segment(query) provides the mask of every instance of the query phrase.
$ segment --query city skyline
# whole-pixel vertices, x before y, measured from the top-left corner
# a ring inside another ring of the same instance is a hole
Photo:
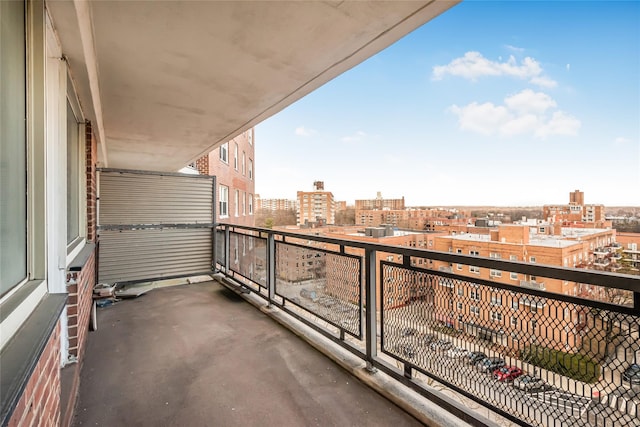
[[[636,77],[640,74],[640,8],[638,2],[491,2],[465,1],[256,127],[256,192],[263,198],[295,198],[296,191],[310,191],[314,181],[321,180],[337,200],[371,199],[379,190],[386,199],[404,197],[408,206],[433,205],[535,206],[565,202],[568,191],[584,190],[586,203],[610,206],[640,206],[640,88]]]

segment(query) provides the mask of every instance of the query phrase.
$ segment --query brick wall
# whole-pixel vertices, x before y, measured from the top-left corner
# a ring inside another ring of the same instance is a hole
[[[91,309],[93,301],[92,297],[95,280],[95,262],[96,254],[94,251],[89,258],[83,268],[80,272],[67,272],[67,289],[69,294],[67,306],[67,310],[69,337],[69,354],[76,357],[81,360],[83,356]]]
[[[58,426],[60,422],[60,369],[59,365],[60,355],[60,324],[58,323],[47,343],[42,354],[8,423],[8,427],[29,426]]]
[[[207,155],[200,157],[202,158],[197,159],[195,164],[197,169],[200,174],[205,175],[209,175],[209,156],[207,153]]]

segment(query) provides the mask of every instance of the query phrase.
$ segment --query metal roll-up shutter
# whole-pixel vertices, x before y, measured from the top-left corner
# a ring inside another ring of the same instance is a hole
[[[212,272],[213,250],[213,230],[215,199],[215,177],[208,176],[107,169],[99,169],[98,229],[99,239],[98,279],[102,283],[113,283],[137,282],[207,273]]]

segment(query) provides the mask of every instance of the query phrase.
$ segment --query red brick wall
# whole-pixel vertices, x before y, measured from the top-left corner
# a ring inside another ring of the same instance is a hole
[[[29,426],[58,426],[60,422],[60,324],[58,323],[50,337],[42,354],[8,423],[8,427]]]
[[[93,301],[92,297],[95,280],[95,251],[87,261],[83,269],[79,272],[69,272],[67,275],[67,289],[69,294],[67,306],[67,310],[69,337],[69,353],[81,360],[83,356],[91,309]]]
[[[209,156],[208,154],[196,160],[195,166],[199,173],[203,175],[209,175]]]

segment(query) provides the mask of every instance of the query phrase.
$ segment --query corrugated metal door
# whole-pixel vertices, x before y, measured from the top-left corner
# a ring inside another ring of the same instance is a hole
[[[208,273],[212,272],[213,252],[213,233],[215,201],[215,177],[198,175],[112,169],[98,169],[98,225],[99,249],[98,280],[103,283],[114,283],[137,282]]]

